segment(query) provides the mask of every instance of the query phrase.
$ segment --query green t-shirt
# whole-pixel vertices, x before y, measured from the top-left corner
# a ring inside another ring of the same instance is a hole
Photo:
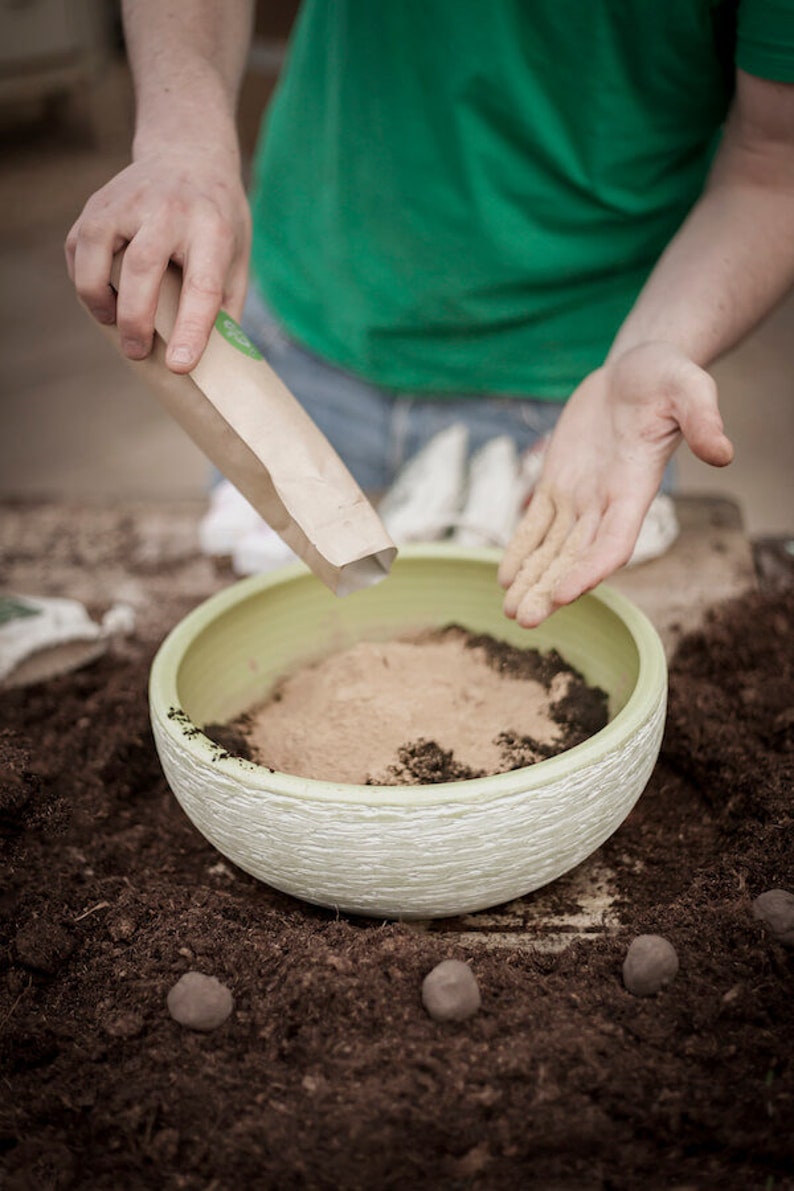
[[[253,274],[278,319],[298,343],[344,369],[395,391],[431,394],[502,394],[562,400],[602,359],[655,261],[700,192],[731,95],[734,61],[751,73],[794,82],[794,0],[740,0],[715,0],[306,0],[294,31],[286,68],[270,109],[255,163],[252,202],[254,221]]]

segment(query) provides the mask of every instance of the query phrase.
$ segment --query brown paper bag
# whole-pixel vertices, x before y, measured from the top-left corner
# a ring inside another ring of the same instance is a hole
[[[221,311],[199,364],[189,375],[176,375],[165,366],[165,349],[175,323],[181,284],[181,272],[171,265],[164,276],[155,321],[156,334],[153,351],[145,361],[128,361],[185,431],[288,545],[332,591],[341,596],[381,581],[388,573],[397,551],[378,515],[331,445],[231,317]],[[122,253],[114,261],[113,282],[117,285]],[[117,327],[109,327],[108,335],[120,347]]]

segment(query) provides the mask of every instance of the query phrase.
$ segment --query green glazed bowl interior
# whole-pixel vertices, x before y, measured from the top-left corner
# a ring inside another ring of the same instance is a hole
[[[525,630],[502,614],[502,593],[494,579],[499,556],[491,551],[416,546],[401,552],[387,581],[339,600],[300,565],[241,581],[199,607],[175,629],[157,659],[152,672],[151,695],[159,707],[178,705],[196,726],[227,721],[263,699],[277,679],[303,665],[363,640],[383,640],[414,629],[457,623],[525,648],[533,647],[545,652],[553,647],[592,684],[608,692],[610,720],[626,708],[630,698],[641,699],[645,688],[655,690],[666,672],[654,629],[634,606],[606,587],[559,611],[535,630]]]

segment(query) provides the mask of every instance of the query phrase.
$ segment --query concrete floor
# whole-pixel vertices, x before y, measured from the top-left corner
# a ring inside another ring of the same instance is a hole
[[[0,497],[75,499],[98,502],[141,497],[163,499],[193,498],[204,492],[208,467],[202,455],[164,413],[91,322],[76,301],[63,265],[62,242],[86,197],[127,162],[131,103],[124,69],[115,66],[101,80],[94,98],[94,138],[75,124],[14,123],[4,134],[4,168],[0,175],[0,352],[3,363],[0,411]],[[736,461],[719,474],[696,461],[684,447],[679,453],[681,492],[723,494],[737,499],[750,537],[794,533],[794,294],[739,348],[715,367],[725,422],[736,447]]]

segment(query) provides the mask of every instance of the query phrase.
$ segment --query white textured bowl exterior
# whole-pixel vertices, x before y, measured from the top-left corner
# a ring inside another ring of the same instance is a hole
[[[531,634],[504,620],[495,576],[498,557],[494,552],[434,546],[401,551],[391,578],[381,585],[336,603],[301,566],[238,583],[194,610],[165,640],[153,664],[150,694],[154,740],[169,784],[192,823],[224,856],[265,883],[307,901],[353,913],[386,918],[442,917],[483,909],[528,893],[572,869],[601,845],[624,820],[647,784],[660,748],[666,709],[666,667],[661,642],[646,618],[627,599],[604,587],[558,613]],[[482,779],[417,787],[369,787],[301,779],[226,755],[193,727],[236,714],[265,693],[275,677],[304,660],[361,639],[380,639],[419,624],[442,624],[450,621],[539,648],[557,647],[566,659],[609,691],[613,717],[607,727],[574,749],[530,767]],[[427,592],[448,592],[435,604]]]

